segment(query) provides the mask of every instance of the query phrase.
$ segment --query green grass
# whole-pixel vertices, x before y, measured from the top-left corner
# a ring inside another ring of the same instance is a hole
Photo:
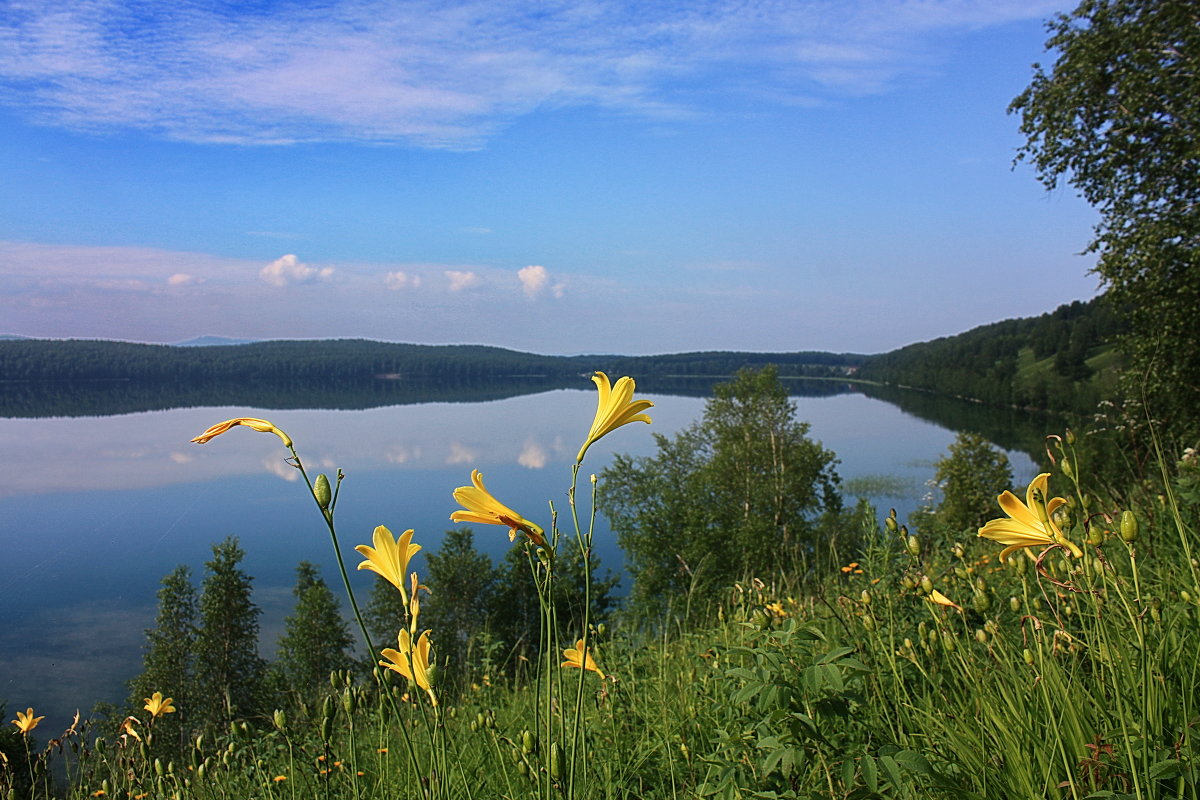
[[[402,679],[359,680],[337,675],[326,697],[316,696],[284,716],[247,720],[191,740],[178,752],[153,739],[153,722],[142,728],[148,739],[66,737],[67,756],[35,747],[28,775],[43,794],[46,760],[64,758],[71,778],[59,787],[68,798],[494,798],[498,797],[675,798],[1198,798],[1193,731],[1200,717],[1200,568],[1192,493],[1178,500],[1162,487],[1141,493],[1131,509],[1118,508],[1088,485],[1060,473],[1051,476],[1051,493],[1074,498],[1074,525],[1062,524],[1086,555],[1078,560],[1051,549],[1038,564],[1020,552],[1001,564],[998,545],[966,531],[954,541],[920,541],[915,554],[905,547],[904,531],[879,531],[853,568],[786,586],[747,579],[718,596],[689,598],[697,623],[684,627],[674,617],[661,620],[654,632],[594,633],[590,644],[605,675],[559,668],[555,651],[537,680],[492,679],[433,706]],[[0,771],[0,796],[28,797],[14,763]],[[1142,521],[1135,541],[1122,538],[1122,510]],[[931,602],[930,586],[957,606]],[[1058,462],[1077,465],[1065,444]]]

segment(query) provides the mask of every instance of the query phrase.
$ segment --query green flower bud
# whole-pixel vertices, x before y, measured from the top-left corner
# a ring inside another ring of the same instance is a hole
[[[1103,542],[1103,532],[1099,526],[1091,525],[1088,528],[1085,538],[1085,542],[1089,545],[1095,547],[1100,546]]]
[[[944,631],[942,638],[943,644],[946,650],[950,652],[954,652],[956,648],[956,641],[953,635],[948,631]]]
[[[563,758],[558,743],[555,742],[551,744],[550,755],[550,773],[553,780],[561,780],[563,769]]]
[[[313,490],[315,499],[322,510],[328,509],[332,496],[330,484],[328,477],[323,472],[316,477]]]
[[[1031,650],[1027,648],[1023,650],[1022,656],[1024,661],[1027,666],[1032,666],[1034,662],[1034,656]]]
[[[991,600],[990,595],[985,592],[975,592],[973,596],[973,608],[980,613],[985,613],[991,608]]]
[[[865,605],[870,605],[872,601],[871,593],[868,590],[864,589],[861,593],[860,597],[861,601]]]
[[[1182,590],[1180,593],[1180,598],[1186,603],[1192,603],[1192,597],[1190,593],[1186,590]]]
[[[1061,463],[1061,468],[1064,475],[1069,478],[1074,478],[1074,470],[1070,458],[1065,458]]]
[[[906,549],[911,556],[916,557],[920,555],[920,543],[918,537],[915,535],[908,535],[905,541]]]
[[[978,643],[982,644],[986,644],[989,638],[988,634],[985,630],[981,629],[977,629],[975,633],[975,638]]]
[[[932,593],[934,588],[931,579],[927,576],[921,576],[920,585],[922,592],[928,595]]]
[[[874,618],[869,614],[863,614],[861,618],[864,629],[868,631],[872,631],[875,629],[876,625]]]
[[[357,704],[357,698],[353,688],[349,688],[342,694],[342,704],[348,716],[353,715],[355,712]]]
[[[1139,537],[1139,527],[1138,520],[1131,510],[1126,510],[1122,512],[1120,523],[1120,535],[1123,541],[1127,543],[1132,543],[1137,541]]]
[[[889,516],[885,520],[885,526],[889,532],[895,534],[898,530],[898,524],[896,518],[896,512],[894,508],[890,510]]]
[[[273,713],[273,722],[275,726],[279,731],[283,731],[286,727],[286,715],[284,711],[277,708]]]
[[[534,745],[534,739],[532,733],[528,730],[524,730],[521,735],[521,747],[522,753],[527,754],[532,753]]]
[[[165,774],[165,770],[164,765],[160,758],[155,758],[154,763],[154,770],[156,774],[161,777]]]
[[[1009,600],[1009,605],[1012,612],[1015,613],[1019,612],[1021,609],[1021,604],[1020,599],[1012,595]]]

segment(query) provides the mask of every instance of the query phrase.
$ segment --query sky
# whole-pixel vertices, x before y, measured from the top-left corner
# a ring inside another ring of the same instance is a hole
[[[252,339],[357,337],[428,344],[482,343],[541,353],[660,353],[702,350],[881,352],[1007,318],[1037,315],[1100,290],[1086,248],[1097,216],[1069,188],[1046,192],[1028,165],[1012,163],[1023,138],[1006,106],[1030,81],[1033,62],[1051,63],[1043,22],[1073,5],[1045,0],[724,0],[638,4],[613,0],[458,2],[454,0],[0,0],[0,335],[174,342],[205,335]]]

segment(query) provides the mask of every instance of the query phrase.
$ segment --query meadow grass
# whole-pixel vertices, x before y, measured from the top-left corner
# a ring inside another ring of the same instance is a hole
[[[1128,490],[1119,501],[1096,492],[1069,443],[1052,436],[1051,498],[1029,492],[1047,541],[1000,556],[1002,544],[965,531],[957,540],[922,541],[893,519],[870,536],[863,552],[832,573],[769,584],[750,576],[717,596],[685,598],[687,624],[670,615],[652,624],[583,626],[576,641],[560,642],[552,605],[545,603],[539,660],[516,674],[446,692],[418,646],[419,590],[409,583],[410,630],[384,668],[367,675],[333,674],[327,691],[294,709],[197,735],[172,754],[153,738],[163,708],[115,734],[94,739],[79,727],[29,755],[26,777],[5,764],[1,795],[13,798],[57,792],[71,798],[497,798],[1198,798],[1192,728],[1200,717],[1200,585],[1193,511],[1175,495],[1172,480]],[[590,524],[575,513],[576,461],[567,534],[540,529],[486,493],[461,495],[466,514],[495,516],[529,553],[531,578],[547,598],[557,551],[590,549]],[[381,567],[404,592],[409,542],[396,542],[376,538]],[[54,787],[46,776],[48,758],[66,758],[69,778]],[[317,481],[314,494],[334,536],[330,497]]]

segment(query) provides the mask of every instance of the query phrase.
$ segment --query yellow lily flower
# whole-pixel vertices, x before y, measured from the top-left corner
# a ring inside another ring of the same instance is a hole
[[[293,442],[290,437],[267,420],[256,418],[235,418],[218,423],[212,426],[190,441],[199,444],[203,444],[237,426],[246,426],[256,431],[273,433],[280,437],[285,447],[291,447]]]
[[[577,455],[576,463],[581,463],[589,446],[608,433],[626,424],[636,421],[641,421],[649,424],[653,420],[644,411],[653,406],[652,402],[645,400],[631,400],[635,387],[635,381],[629,376],[620,378],[613,388],[608,377],[604,372],[597,372],[591,377],[598,390],[598,405],[595,417],[587,437]]]
[[[173,705],[173,698],[168,697],[164,698],[161,692],[155,691],[150,698],[144,698],[145,704],[144,708],[151,714],[152,718],[156,718],[161,715],[169,713],[173,713],[177,710]]]
[[[929,601],[935,604],[953,608],[962,612],[962,608],[944,595],[935,589],[928,596]]]
[[[421,634],[414,647],[408,630],[401,629],[398,636],[398,649],[386,648],[380,652],[385,659],[378,662],[382,666],[395,672],[414,682],[428,693],[434,706],[438,704],[432,686],[430,660],[431,643],[429,635],[432,631],[426,630]]]
[[[410,543],[414,533],[413,529],[407,530],[395,539],[389,529],[382,525],[375,528],[373,534],[373,547],[366,545],[358,545],[354,549],[368,560],[359,564],[357,569],[374,571],[396,586],[407,604],[407,597],[405,593],[405,575],[410,559],[421,549],[420,545]]]
[[[453,497],[465,509],[451,513],[450,520],[457,522],[472,522],[508,526],[510,541],[515,540],[517,531],[522,531],[536,546],[547,547],[543,529],[498,501],[484,486],[481,473],[476,469],[471,472],[472,486],[459,487],[453,491]]]
[[[562,662],[561,667],[575,668],[593,671],[603,680],[606,676],[598,667],[592,655],[591,651],[585,648],[585,640],[581,638],[577,640],[575,647],[563,650],[563,656],[566,660]]]
[[[19,730],[22,734],[26,735],[33,730],[44,717],[45,715],[34,717],[33,710],[30,706],[25,712],[16,711],[17,719],[11,721]]]
[[[1068,550],[1077,558],[1082,556],[1082,551],[1065,537],[1053,520],[1054,511],[1067,504],[1063,497],[1055,497],[1046,501],[1049,473],[1041,473],[1027,487],[1027,499],[1024,504],[1013,494],[1007,490],[998,496],[998,503],[1009,518],[991,520],[977,531],[979,536],[990,539],[1006,546],[999,556],[1002,562],[1012,553],[1023,548],[1061,546]]]

